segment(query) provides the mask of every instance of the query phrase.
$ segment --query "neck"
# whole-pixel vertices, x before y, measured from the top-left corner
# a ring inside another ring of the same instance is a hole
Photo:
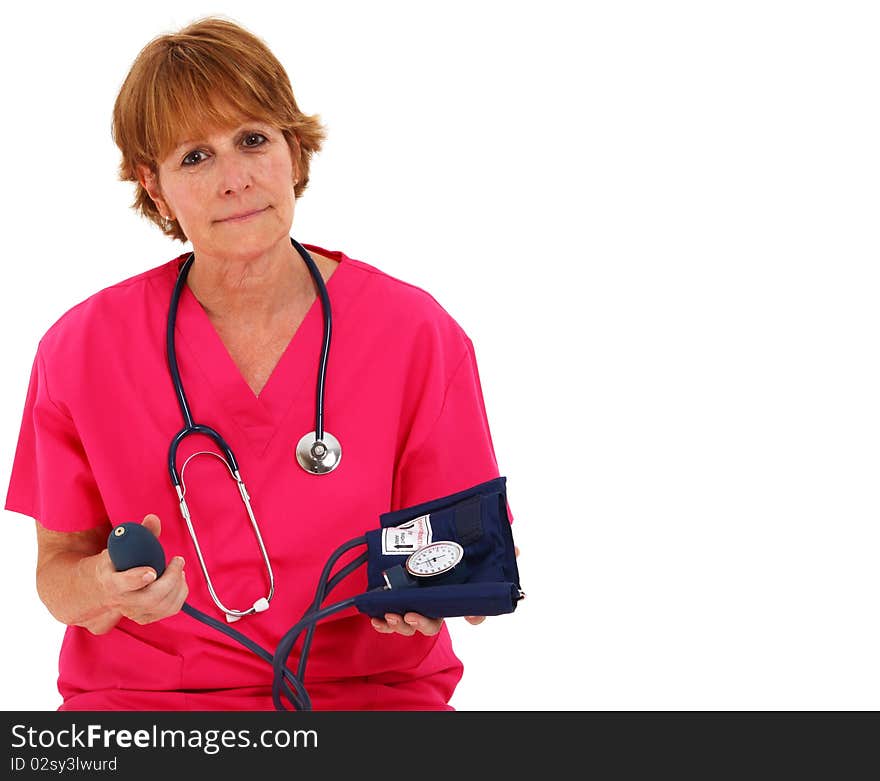
[[[234,322],[240,327],[265,328],[306,300],[311,300],[315,294],[314,283],[308,268],[297,250],[287,239],[268,252],[257,256],[221,257],[198,251],[187,278],[187,285],[213,322]]]

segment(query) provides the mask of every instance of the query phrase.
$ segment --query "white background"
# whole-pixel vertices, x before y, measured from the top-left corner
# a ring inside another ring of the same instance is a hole
[[[5,143],[0,208],[4,223],[2,467],[10,471],[31,364],[39,338],[65,310],[102,288],[168,260],[184,250],[131,211],[132,185],[116,181],[118,153],[110,137],[111,105],[132,61],[147,40],[214,12],[233,19],[265,39],[287,69],[301,109],[319,115],[330,133],[294,219],[294,236],[363,260],[431,292],[474,339],[500,472],[507,476],[525,600],[514,614],[491,618],[479,628],[451,619],[455,647],[467,670],[451,704],[462,710],[873,709],[880,707],[878,596],[880,385],[877,356],[880,24],[871,2],[442,2],[205,3],[175,0],[131,8],[15,2],[4,13],[3,79]],[[37,710],[57,708],[57,656],[62,630],[36,597],[34,521],[5,511],[2,578],[4,617],[0,708]]]

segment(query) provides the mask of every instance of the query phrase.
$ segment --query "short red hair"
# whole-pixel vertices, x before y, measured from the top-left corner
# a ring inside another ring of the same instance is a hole
[[[158,176],[158,165],[183,139],[201,136],[208,129],[234,127],[243,115],[267,122],[282,130],[298,166],[300,178],[294,188],[296,198],[301,196],[309,182],[309,163],[312,155],[320,150],[327,133],[316,115],[305,115],[298,108],[289,79],[283,67],[263,41],[233,22],[209,16],[193,23],[176,33],[160,35],[149,42],[137,56],[118,94],[113,110],[112,135],[122,154],[119,172],[121,180],[138,182],[133,208],[158,225],[166,235],[184,242],[188,239],[176,221],[165,220],[138,179],[136,166],[145,165]]]

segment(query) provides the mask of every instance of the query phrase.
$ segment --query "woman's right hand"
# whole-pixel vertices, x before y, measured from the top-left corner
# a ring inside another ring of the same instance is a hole
[[[157,579],[155,570],[151,567],[136,567],[123,571],[116,570],[105,548],[97,560],[96,573],[104,604],[121,615],[142,625],[154,622],[178,613],[188,595],[183,558],[177,555],[169,562],[162,576]],[[158,538],[161,532],[161,522],[157,514],[148,514],[141,523]]]

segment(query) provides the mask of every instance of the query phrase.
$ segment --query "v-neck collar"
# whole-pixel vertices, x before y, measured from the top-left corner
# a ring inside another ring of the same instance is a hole
[[[207,314],[190,289],[185,285],[180,297],[175,333],[178,362],[183,383],[195,422],[211,426],[221,432],[229,426],[229,420],[207,421],[197,406],[197,400],[207,390],[237,425],[258,454],[263,454],[290,411],[295,401],[311,406],[309,418],[313,421],[320,353],[323,337],[323,310],[318,293],[260,393],[257,397],[240,372]],[[336,259],[339,264],[326,283],[334,325],[350,294],[354,292],[353,286],[346,284],[352,264],[344,253],[325,250],[315,245],[303,244],[307,249]],[[332,333],[325,389],[332,387],[334,328]],[[169,292],[188,253],[169,265],[173,278]],[[330,403],[325,394],[325,408]],[[196,393],[194,386],[201,386]]]

